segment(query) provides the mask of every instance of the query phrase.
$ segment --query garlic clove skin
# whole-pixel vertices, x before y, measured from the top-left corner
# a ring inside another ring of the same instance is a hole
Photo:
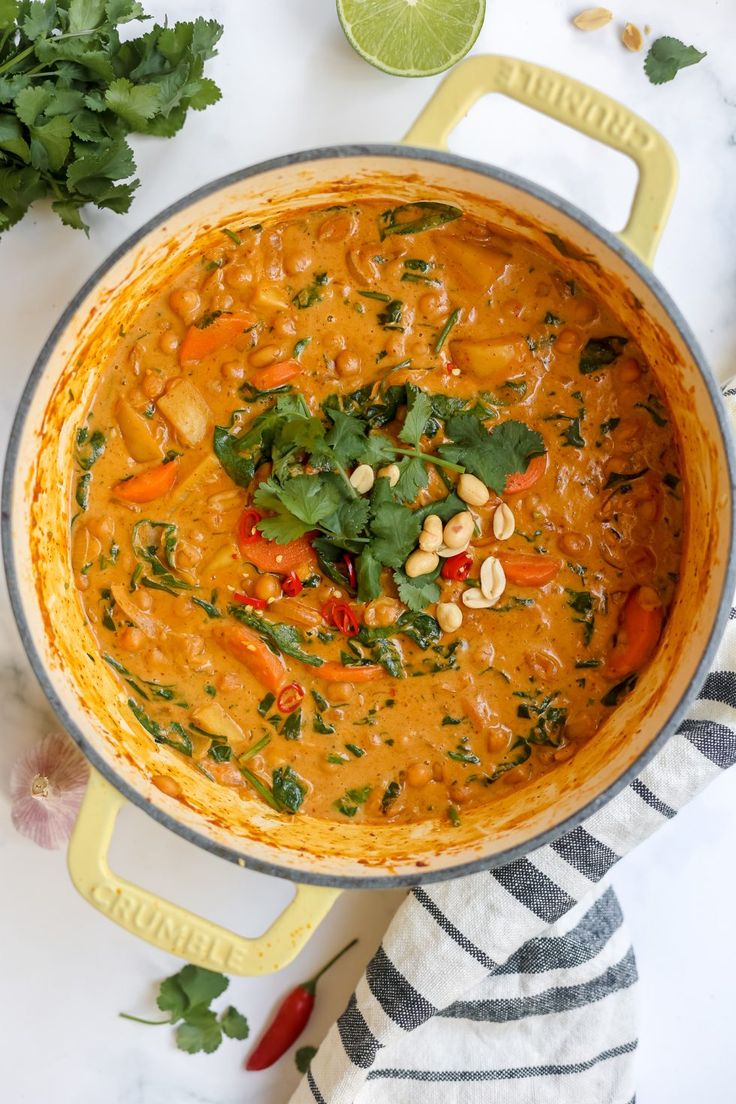
[[[45,849],[60,849],[68,841],[77,816],[88,780],[89,770],[86,760],[68,737],[59,733],[50,733],[18,758],[12,769],[10,777],[11,819],[17,831]]]

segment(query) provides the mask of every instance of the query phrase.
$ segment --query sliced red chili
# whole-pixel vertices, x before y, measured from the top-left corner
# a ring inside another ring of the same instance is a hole
[[[261,610],[267,608],[268,604],[267,600],[262,599],[250,596],[241,592],[235,592],[233,595],[234,600],[239,603],[245,605]]]
[[[253,507],[246,507],[243,512],[238,522],[236,538],[239,546],[250,544],[264,539],[263,536],[257,528],[257,524],[261,521],[263,516],[258,510]]]
[[[465,580],[468,576],[473,563],[473,556],[467,552],[463,552],[445,559],[441,569],[441,576],[446,579],[451,580]]]
[[[295,711],[299,706],[303,700],[305,695],[305,689],[301,684],[294,682],[283,688],[277,697],[276,704],[278,711],[284,714],[289,714]]]
[[[324,604],[320,612],[324,620],[346,636],[351,637],[357,635],[360,630],[360,624],[356,613],[348,602],[332,599]]]
[[[295,571],[291,571],[284,580],[282,584],[282,590],[285,595],[289,597],[296,597],[303,589],[303,584]]]
[[[356,590],[356,571],[352,554],[346,552],[343,556],[343,562],[346,571],[348,584],[352,590]]]

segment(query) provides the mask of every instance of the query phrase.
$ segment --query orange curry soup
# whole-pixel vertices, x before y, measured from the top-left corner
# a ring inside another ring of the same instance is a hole
[[[158,788],[177,797],[181,770],[196,770],[231,790],[233,802],[254,793],[280,813],[377,824],[438,818],[457,825],[464,811],[549,770],[593,739],[655,651],[679,575],[682,505],[677,448],[665,400],[644,358],[617,319],[556,261],[449,205],[426,202],[397,206],[389,201],[303,211],[274,225],[236,225],[148,303],[102,367],[86,419],[77,434],[72,558],[77,588],[102,656],[124,685],[132,717],[162,749]]]

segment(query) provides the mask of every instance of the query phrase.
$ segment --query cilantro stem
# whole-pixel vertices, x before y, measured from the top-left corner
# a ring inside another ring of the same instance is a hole
[[[118,1014],[120,1018],[147,1025],[159,1025],[170,1024],[173,1022],[170,1018],[162,1020],[155,1020],[157,1021],[142,1018],[122,1012]]]
[[[97,28],[77,32],[73,32],[51,36],[45,36],[10,58],[2,65],[0,65],[0,75],[1,75],[13,68],[27,57],[34,53],[40,42],[58,42],[65,39],[84,37],[94,34]]]
[[[449,316],[445,325],[439,335],[436,343],[434,349],[435,354],[439,354],[443,347],[452,329],[458,323],[461,313],[461,308],[456,308]]]
[[[442,467],[460,474],[466,471],[465,467],[445,460],[433,454],[427,454],[418,450],[397,447],[393,450],[399,454],[418,458],[424,460],[437,466]]]

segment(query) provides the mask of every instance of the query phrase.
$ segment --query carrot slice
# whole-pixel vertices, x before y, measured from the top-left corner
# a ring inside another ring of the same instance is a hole
[[[112,490],[116,497],[128,502],[139,503],[147,503],[161,497],[170,491],[175,484],[178,472],[178,459],[161,464],[127,480],[118,483]]]
[[[248,328],[254,324],[256,318],[249,314],[222,314],[205,327],[190,326],[179,348],[179,360],[181,364],[191,361],[197,361],[220,348],[233,343]]]
[[[291,359],[272,364],[252,375],[251,382],[258,390],[269,390],[283,385],[292,381],[301,371],[300,366],[296,360]]]
[[[540,555],[513,554],[509,553],[498,556],[507,580],[512,585],[535,587],[544,585],[552,580],[560,569],[560,561]]]
[[[309,537],[305,536],[285,544],[280,544],[264,538],[257,540],[250,540],[240,546],[241,554],[246,561],[252,564],[260,570],[287,575],[302,565],[313,564],[317,561]]]
[[[527,490],[537,482],[545,474],[548,460],[548,453],[534,457],[529,463],[525,472],[510,473],[507,477],[504,489],[504,494],[514,494]]]
[[[327,661],[319,667],[313,669],[314,676],[332,682],[368,682],[382,677],[387,673],[381,665],[368,665],[347,667],[337,661]]]
[[[216,635],[223,647],[238,660],[246,666],[254,677],[269,691],[277,693],[288,675],[287,669],[282,657],[274,654],[255,632],[242,625],[228,625],[219,630]]]
[[[655,591],[650,587],[636,587],[629,593],[623,608],[614,646],[608,656],[606,663],[606,671],[612,678],[620,679],[640,668],[652,654],[661,634],[663,622],[663,611]]]

